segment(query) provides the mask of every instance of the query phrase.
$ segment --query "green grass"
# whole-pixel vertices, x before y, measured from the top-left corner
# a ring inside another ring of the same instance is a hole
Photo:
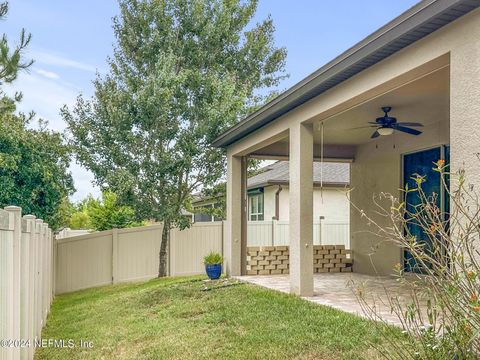
[[[73,339],[77,344],[81,339],[93,342],[93,349],[43,347],[36,352],[36,359],[293,359],[374,359],[378,356],[369,343],[381,343],[381,337],[369,321],[328,307],[316,305],[293,296],[272,291],[247,284],[222,280],[209,291],[202,291],[207,283],[198,277],[183,278],[165,278],[142,283],[117,285],[81,291],[56,297],[42,335],[42,339]],[[219,287],[226,284],[232,286]]]

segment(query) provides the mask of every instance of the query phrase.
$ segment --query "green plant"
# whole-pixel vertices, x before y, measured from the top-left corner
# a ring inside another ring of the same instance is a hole
[[[223,259],[222,255],[216,252],[210,252],[209,254],[204,257],[204,264],[207,265],[211,265],[222,264],[223,260]]]
[[[116,194],[107,190],[102,193],[102,199],[94,199],[90,197],[85,203],[84,207],[84,211],[88,218],[88,223],[91,228],[98,231],[107,230],[114,228],[125,228],[129,227],[142,226],[142,222],[137,221],[135,211],[129,206],[120,204]]]
[[[414,197],[414,206],[408,206],[405,201],[390,194],[382,194],[374,201],[377,206],[375,213],[388,220],[388,226],[382,226],[377,217],[361,212],[373,229],[372,233],[409,251],[415,260],[413,271],[407,274],[399,263],[395,270],[399,281],[405,289],[403,296],[385,289],[391,310],[398,318],[408,336],[401,338],[382,334],[389,339],[390,346],[380,349],[387,359],[452,359],[461,360],[478,359],[480,354],[480,251],[479,237],[480,233],[480,195],[474,187],[469,185],[463,171],[452,173],[448,171],[443,160],[439,160],[435,165],[434,170],[440,173],[446,198],[450,201],[450,212],[444,212],[439,205],[440,194],[427,194],[423,188],[425,177],[418,173],[412,178],[415,182],[413,189],[406,186],[403,190],[406,199]],[[373,319],[382,320],[382,316],[373,302],[368,300],[364,290],[359,286],[357,294],[365,313]],[[380,204],[386,200],[389,206]]]

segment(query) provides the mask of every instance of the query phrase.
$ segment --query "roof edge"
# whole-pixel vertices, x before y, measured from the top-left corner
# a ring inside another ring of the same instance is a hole
[[[390,56],[400,49],[409,45],[480,6],[479,0],[423,0],[395,18],[350,48],[317,70],[282,93],[274,99],[238,123],[227,130],[213,141],[212,145],[216,147],[227,147],[247,135],[281,116],[285,113],[328,90],[374,64],[368,65],[364,67],[358,66],[359,70],[355,72],[352,67],[366,60],[368,56],[378,53],[388,45],[404,36],[421,25],[435,20],[450,8],[453,14],[450,20],[444,20],[435,27],[430,26],[433,30],[423,35],[419,34],[417,38],[399,49],[385,55],[381,60]],[[326,89],[315,95],[315,89],[319,89],[323,84]],[[326,83],[330,81],[334,83],[329,87]],[[336,77],[341,79],[337,82],[333,81]]]

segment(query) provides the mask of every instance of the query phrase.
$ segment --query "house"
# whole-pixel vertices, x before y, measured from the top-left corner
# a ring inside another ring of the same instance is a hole
[[[278,161],[266,167],[256,175],[247,179],[248,209],[248,221],[275,219],[285,221],[289,221],[289,161]],[[323,163],[323,171],[320,163],[314,163],[313,172],[313,216],[317,220],[321,215],[323,219],[348,223],[349,215],[349,202],[346,194],[349,183],[349,163]]]
[[[257,174],[248,178],[247,183],[248,209],[248,221],[262,221],[274,219],[284,221],[289,221],[289,161],[278,161],[259,170]],[[314,163],[313,171],[314,183],[314,218],[317,219],[321,217],[327,221],[333,221],[347,224],[349,220],[349,202],[346,194],[349,184],[349,163],[324,163],[322,168],[321,163]],[[219,206],[218,199],[213,198],[197,197],[192,204],[194,208],[210,208]],[[222,220],[213,215],[199,212],[194,212],[193,217],[193,222],[209,222]]]
[[[477,126],[480,109],[480,3],[476,0],[424,0],[391,21],[220,135],[212,145],[226,149],[228,165],[227,178],[227,210],[224,249],[226,270],[231,275],[246,274],[246,161],[248,157],[267,159],[288,159],[290,164],[289,179],[289,250],[290,262],[289,277],[291,292],[305,296],[313,295],[313,241],[314,199],[313,161],[351,161],[351,201],[359,209],[369,211],[373,209],[373,196],[385,191],[402,197],[401,188],[415,172],[427,175],[425,186],[430,192],[439,189],[439,178],[431,171],[433,162],[442,159],[455,171],[463,168],[467,175],[467,183],[480,188],[480,170],[478,155],[480,148],[480,126]],[[355,207],[350,206],[350,243],[354,255],[353,272],[389,275],[396,264],[403,264],[408,272],[408,253],[389,240],[370,234],[368,225]],[[440,194],[442,210],[448,210],[448,202],[444,194]],[[424,126],[400,126],[394,122],[420,123]],[[373,215],[380,225],[386,223],[384,218]],[[317,40],[314,46],[322,46]]]

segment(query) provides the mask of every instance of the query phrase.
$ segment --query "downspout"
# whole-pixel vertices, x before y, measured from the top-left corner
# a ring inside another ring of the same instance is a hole
[[[281,185],[278,185],[278,188],[276,192],[275,193],[275,216],[276,220],[279,220],[279,195],[282,190],[282,189]]]

